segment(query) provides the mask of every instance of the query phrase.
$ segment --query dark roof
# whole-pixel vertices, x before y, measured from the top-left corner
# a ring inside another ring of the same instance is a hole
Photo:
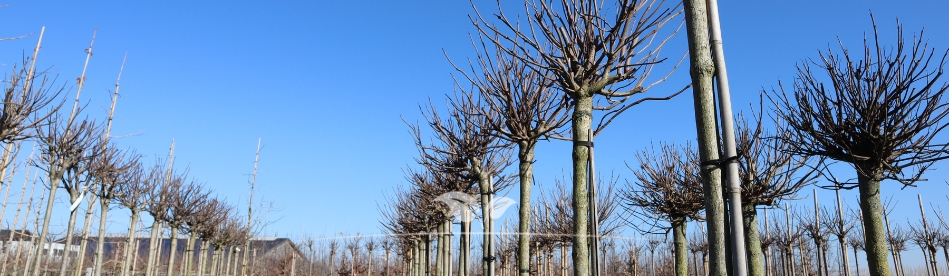
[[[14,240],[18,241],[27,240],[35,236],[28,230],[0,230],[0,241],[4,242],[10,240],[12,234]]]

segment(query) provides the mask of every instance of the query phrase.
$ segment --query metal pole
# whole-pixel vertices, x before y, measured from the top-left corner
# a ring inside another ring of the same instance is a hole
[[[728,80],[722,43],[721,30],[718,9],[717,0],[707,0],[711,43],[716,75],[721,124],[720,124],[725,154],[722,160],[731,160],[726,163],[726,191],[728,195],[729,212],[731,224],[731,237],[732,261],[734,274],[738,276],[747,276],[747,262],[745,252],[744,230],[742,225],[741,190],[739,179],[738,164],[733,160],[737,155],[734,127]]]

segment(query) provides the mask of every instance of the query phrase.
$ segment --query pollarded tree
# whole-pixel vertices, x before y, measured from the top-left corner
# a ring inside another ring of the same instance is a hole
[[[141,165],[139,162],[140,156],[133,152],[119,150],[110,144],[94,161],[93,174],[99,183],[96,193],[99,199],[100,211],[100,218],[99,229],[93,275],[100,275],[102,270],[102,265],[105,261],[104,256],[105,231],[108,214],[110,208],[113,200],[119,198],[127,190],[124,185],[136,185],[140,181]]]
[[[813,183],[817,174],[810,169],[812,165],[808,163],[808,158],[796,156],[787,151],[788,146],[785,140],[777,139],[769,139],[770,135],[763,127],[761,120],[761,114],[756,114],[751,121],[739,115],[736,140],[738,155],[739,179],[741,183],[741,192],[742,214],[749,275],[758,276],[764,275],[763,253],[759,231],[758,215],[757,206],[775,206],[782,200],[790,199],[802,188],[807,185]],[[780,129],[777,135],[781,135]]]
[[[533,174],[534,152],[538,141],[560,128],[568,122],[565,111],[566,107],[557,96],[549,77],[542,75],[549,72],[532,70],[526,63],[508,54],[516,49],[501,50],[494,43],[487,43],[481,32],[479,41],[474,41],[476,51],[475,66],[469,61],[470,73],[455,64],[455,68],[475,87],[475,91],[483,100],[482,105],[476,109],[479,115],[486,117],[493,134],[517,146],[519,190],[518,218],[517,275],[526,276],[530,274],[530,202]]]
[[[172,143],[169,158],[162,174],[155,174],[154,184],[146,195],[146,208],[143,210],[147,211],[153,220],[149,242],[148,252],[148,257],[146,261],[146,276],[151,276],[157,273],[156,266],[160,265],[162,234],[163,225],[169,221],[169,210],[171,205],[172,199],[175,195],[175,190],[182,184],[180,179],[174,178],[175,174],[173,170],[174,150],[174,143]],[[159,159],[156,163],[161,163]]]
[[[124,207],[129,209],[130,215],[128,230],[126,237],[125,249],[121,252],[125,252],[122,263],[122,271],[121,275],[128,275],[129,271],[135,269],[132,267],[133,253],[138,242],[136,236],[139,217],[146,204],[146,195],[152,188],[163,174],[163,168],[159,165],[154,165],[149,168],[144,168],[140,162],[138,165],[130,167],[127,173],[128,181],[125,185],[118,186],[116,201]]]
[[[559,274],[568,275],[566,253],[570,252],[568,248],[574,240],[575,235],[573,235],[575,210],[571,203],[573,197],[570,185],[571,181],[567,179],[556,179],[555,187],[540,195],[537,214],[544,214],[535,218],[539,221],[536,224],[543,228],[536,231],[547,235],[546,242],[559,245],[561,253],[561,270]],[[597,205],[604,207],[597,210],[596,220],[600,226],[597,235],[602,236],[608,236],[614,234],[621,226],[621,220],[615,215],[620,202],[619,193],[614,189],[618,178],[609,178],[605,181],[601,178],[598,185],[603,187],[602,192],[597,194]]]
[[[171,235],[168,268],[167,275],[172,275],[174,267],[177,250],[178,238],[178,234],[183,228],[187,227],[188,217],[192,217],[195,213],[199,211],[200,203],[206,201],[210,195],[208,190],[203,189],[198,183],[193,180],[187,180],[187,174],[180,174],[173,177],[172,184],[172,190],[168,196],[169,206],[166,217]],[[193,247],[193,240],[189,240],[188,248]]]
[[[473,94],[462,92],[448,102],[448,116],[443,119],[432,104],[422,113],[439,144],[430,146],[423,142],[420,128],[413,126],[412,133],[421,155],[420,161],[436,173],[449,173],[464,177],[466,181],[477,182],[481,201],[481,214],[484,232],[483,239],[483,271],[490,276],[493,272],[494,251],[493,230],[493,195],[510,185],[509,177],[500,174],[510,163],[510,151],[507,145],[492,134],[491,124],[485,116],[476,115],[480,101]]]
[[[684,276],[688,275],[688,241],[686,237],[686,226],[688,220],[698,220],[701,211],[705,208],[702,183],[698,170],[698,157],[691,145],[679,146],[672,144],[661,144],[659,150],[646,150],[635,154],[640,166],[635,169],[631,167],[636,178],[635,187],[630,186],[622,192],[624,202],[628,207],[628,211],[635,216],[645,220],[651,225],[667,231],[671,228],[673,234],[675,275]],[[669,226],[659,225],[658,221],[668,222]],[[652,229],[641,229],[648,231]]]
[[[585,276],[591,274],[589,236],[590,210],[588,162],[593,138],[620,113],[644,101],[668,99],[684,90],[662,98],[639,97],[665,78],[654,81],[647,80],[655,65],[666,60],[658,56],[668,38],[659,37],[659,30],[679,14],[672,8],[662,7],[663,2],[652,0],[621,0],[613,6],[598,1],[576,1],[530,0],[525,2],[525,25],[499,11],[496,17],[500,26],[494,24],[479,14],[472,20],[481,34],[510,55],[537,71],[543,72],[565,95],[565,104],[573,106],[571,133],[573,144],[572,154],[573,170],[573,206],[576,210],[573,249],[574,275]],[[593,114],[595,110],[605,112],[604,116],[594,129]]]
[[[857,226],[856,222],[843,215],[839,200],[839,189],[838,191],[838,207],[837,212],[830,211],[822,208],[821,212],[824,219],[821,222],[829,233],[837,237],[840,250],[841,260],[843,264],[848,264],[844,266],[844,271],[846,275],[849,275],[850,270],[849,265],[849,254],[847,253],[848,245],[848,239],[847,235]]]
[[[64,120],[58,113],[47,119],[51,121],[44,127],[39,128],[38,142],[40,149],[40,157],[38,162],[34,162],[37,167],[46,172],[50,192],[47,196],[46,212],[42,222],[41,234],[38,238],[40,242],[33,254],[32,272],[37,274],[42,262],[42,249],[48,235],[50,218],[55,200],[56,191],[63,185],[72,188],[70,204],[74,202],[79,196],[81,184],[71,180],[81,179],[84,174],[82,170],[89,166],[80,166],[80,163],[88,162],[95,155],[100,131],[93,122],[84,120],[80,122],[71,119],[76,115],[71,115],[69,120]],[[73,223],[75,219],[75,212],[71,212],[70,222],[67,227],[67,239],[71,236]]]
[[[864,41],[862,56],[854,56],[842,46],[840,53],[830,49],[820,53],[820,59],[799,64],[792,91],[775,91],[770,96],[776,106],[774,112],[778,118],[787,123],[789,134],[780,137],[790,145],[788,151],[805,156],[819,156],[850,164],[855,169],[866,236],[866,252],[870,275],[890,275],[879,185],[884,180],[894,180],[905,185],[913,185],[935,161],[949,158],[949,148],[936,138],[949,124],[945,119],[949,109],[943,97],[949,86],[940,80],[948,51],[940,56],[924,41],[921,33],[906,46],[899,25],[895,48],[882,46],[874,24],[873,42]],[[812,71],[813,64],[819,72]]]

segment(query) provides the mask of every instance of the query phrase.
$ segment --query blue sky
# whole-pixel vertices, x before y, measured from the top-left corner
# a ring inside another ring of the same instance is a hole
[[[377,205],[383,204],[383,193],[404,182],[402,172],[417,154],[403,121],[421,121],[417,105],[430,99],[438,104],[453,91],[451,68],[442,51],[459,61],[473,54],[468,35],[474,30],[467,17],[473,9],[467,1],[427,1],[211,2],[73,2],[13,1],[0,10],[0,37],[16,37],[47,28],[38,64],[75,91],[74,79],[79,76],[93,29],[98,31],[82,99],[89,102],[88,115],[103,119],[123,55],[128,53],[113,131],[119,144],[147,155],[147,161],[166,154],[172,139],[176,140],[176,166],[189,166],[193,176],[230,201],[244,208],[257,139],[262,138],[258,200],[272,201],[276,209],[268,215],[274,222],[266,231],[271,235],[378,233]],[[757,101],[759,91],[793,80],[796,64],[841,41],[851,48],[859,47],[863,35],[871,30],[869,13],[873,11],[885,43],[894,44],[895,18],[900,18],[907,38],[925,27],[926,38],[940,53],[949,47],[949,27],[942,18],[949,10],[949,1],[722,1],[720,8],[726,54],[736,109],[746,110]],[[624,179],[632,176],[624,162],[635,162],[632,154],[655,141],[687,142],[695,138],[691,94],[686,93],[670,101],[644,104],[625,113],[597,139],[597,168],[607,175],[612,171]],[[898,184],[888,183],[883,191],[900,199],[899,211],[909,219],[917,218],[916,193],[933,202],[945,202],[948,187],[944,182],[946,164],[939,164],[920,187],[900,190]],[[537,155],[535,192],[549,187],[570,163],[569,145],[563,142],[541,142]],[[0,41],[0,69],[9,71],[36,43],[36,34],[20,40]],[[658,85],[653,95],[667,94],[689,82],[685,63],[664,85]],[[685,52],[684,29],[663,53],[675,61]],[[123,231],[127,212],[118,209],[110,217],[109,231]],[[65,224],[66,205],[61,204],[55,212],[54,226]],[[483,14],[495,11],[493,1],[476,1]],[[847,191],[843,196],[853,202],[857,192]],[[832,199],[833,192],[822,191],[821,199]],[[519,8],[516,4],[504,8],[512,14]]]

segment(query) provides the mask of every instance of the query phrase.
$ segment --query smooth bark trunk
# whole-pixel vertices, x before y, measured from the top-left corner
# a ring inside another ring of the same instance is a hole
[[[530,276],[530,204],[531,188],[533,181],[534,143],[518,142],[519,173],[520,187],[518,239],[518,247],[517,264],[519,276]]]
[[[686,235],[686,222],[684,218],[679,218],[677,219],[673,219],[672,226],[674,244],[675,272],[676,276],[688,276],[688,241]]]
[[[194,255],[194,251],[195,245],[197,238],[197,233],[191,233],[190,235],[185,253],[184,268],[184,275],[191,275]]]
[[[36,243],[37,247],[34,251],[33,258],[32,272],[34,276],[40,276],[40,269],[43,260],[42,256],[43,252],[43,248],[46,242],[47,236],[49,232],[49,223],[56,197],[55,196],[62,178],[62,173],[53,172],[49,174],[48,180],[55,184],[51,186],[47,201],[47,205],[45,209],[44,219],[42,221],[42,229]]]
[[[73,274],[75,276],[80,276],[86,272],[83,269],[86,253],[86,249],[88,245],[89,233],[91,226],[92,218],[95,206],[97,205],[97,196],[96,196],[90,192],[90,197],[88,201],[87,206],[86,214],[84,218],[84,224],[83,229],[81,232],[81,238],[77,264]],[[103,229],[100,228],[101,233]]]
[[[880,197],[880,181],[878,176],[870,177],[862,174],[858,174],[861,212],[864,218],[865,240],[865,249],[867,257],[868,269],[871,276],[886,276],[890,275],[890,270],[888,262],[888,251],[883,219],[882,216],[883,208]]]
[[[60,261],[59,275],[66,275],[66,269],[71,263],[70,259],[72,242],[74,234],[73,233],[75,227],[75,223],[78,213],[71,210],[67,226],[64,248],[62,257]],[[70,202],[71,203],[80,199],[71,199]],[[73,198],[72,194],[70,197]]]
[[[127,239],[124,252],[125,254],[122,265],[122,276],[129,276],[130,269],[134,269],[131,267],[133,255],[134,256],[138,254],[133,254],[135,249],[135,243],[137,243],[137,239],[135,238],[137,221],[138,221],[139,212],[135,209],[131,210],[130,224],[128,228]]]
[[[705,0],[684,0],[684,6],[689,45],[690,66],[699,152],[700,158],[703,163],[719,159],[719,149],[718,136],[712,80],[715,70],[710,51],[706,5]],[[725,215],[722,185],[722,171],[717,165],[707,164],[701,167],[701,175],[705,197],[707,231],[710,263],[708,272],[712,276],[727,276],[725,249]]]
[[[744,204],[743,208],[743,224],[745,237],[748,266],[748,274],[754,276],[763,276],[765,272],[763,261],[764,260],[758,228],[757,213],[756,205],[751,204]]]
[[[148,252],[148,256],[146,264],[146,269],[145,276],[151,276],[155,274],[153,274],[156,261],[158,258],[158,247],[159,243],[158,241],[161,237],[160,230],[161,232],[161,223],[156,219],[152,223]]]
[[[178,227],[173,225],[170,227],[171,235],[168,264],[167,268],[167,272],[166,276],[170,276],[173,275],[173,272],[177,250],[178,238]]]
[[[437,229],[438,233],[437,237],[436,260],[436,276],[445,276],[444,274],[445,266],[444,262],[445,258],[445,238],[444,234],[445,230],[445,224],[443,223],[438,225]]]
[[[219,249],[215,246],[212,250],[213,253],[210,256],[211,260],[209,276],[215,276],[219,275],[218,272],[218,267],[217,267],[220,257],[221,254]]]
[[[461,222],[461,230],[459,242],[459,259],[458,276],[467,276],[469,275],[471,259],[470,255],[471,241],[471,223],[473,215],[468,207],[461,211],[464,218]]]
[[[105,230],[106,226],[108,212],[110,201],[108,198],[103,198],[99,200],[100,206],[100,212],[99,231],[97,239],[96,252],[94,263],[94,270],[93,275],[97,276],[102,274],[102,268],[104,257]]]
[[[573,171],[573,186],[572,205],[574,213],[573,219],[572,254],[574,276],[590,276],[591,272],[590,262],[589,227],[590,220],[589,215],[590,200],[588,192],[588,185],[589,146],[584,144],[593,141],[590,135],[592,123],[593,97],[593,91],[579,91],[575,101],[572,124],[573,149],[572,153]]]
[[[488,172],[483,171],[483,165],[480,160],[473,158],[471,166],[475,169],[473,171],[478,177],[479,187],[481,194],[481,204],[483,231],[482,255],[483,255],[482,269],[485,276],[494,276],[495,259],[493,231],[493,220],[492,216],[493,210],[493,205],[492,194],[494,191],[491,178]]]

